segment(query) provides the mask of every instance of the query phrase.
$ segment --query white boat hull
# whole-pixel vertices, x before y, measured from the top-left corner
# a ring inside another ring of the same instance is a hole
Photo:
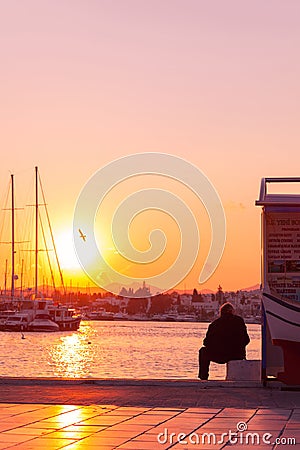
[[[294,302],[282,300],[272,294],[264,293],[263,296],[263,303],[266,315],[267,321],[270,331],[272,340],[284,340],[296,342],[300,342],[300,304],[299,306]]]
[[[39,332],[54,332],[59,331],[59,328],[54,327],[45,325],[33,325],[28,327],[28,331]]]
[[[288,300],[283,300],[280,298],[269,293],[263,293],[263,305],[273,344],[282,348],[284,361],[284,371],[277,374],[277,379],[289,385],[300,385],[300,306],[295,302]]]
[[[59,327],[56,323],[49,319],[37,318],[35,318],[28,326],[28,331],[41,332],[52,332],[59,331]]]

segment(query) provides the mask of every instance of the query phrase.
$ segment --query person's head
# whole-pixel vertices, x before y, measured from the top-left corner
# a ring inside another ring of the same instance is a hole
[[[223,316],[228,314],[232,314],[234,313],[234,309],[233,305],[229,302],[227,302],[223,304],[220,309],[220,315]]]

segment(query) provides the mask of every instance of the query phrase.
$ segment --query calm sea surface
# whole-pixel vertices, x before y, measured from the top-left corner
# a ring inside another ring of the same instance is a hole
[[[208,324],[204,323],[153,322],[83,321],[78,332],[40,333],[25,333],[25,339],[21,339],[21,333],[13,332],[0,332],[0,376],[35,377],[108,378],[172,378],[189,379],[197,377],[198,369],[198,350],[202,343]],[[247,359],[260,359],[260,325],[254,324],[247,325],[251,341],[247,348]],[[225,373],[225,366],[211,363],[210,379],[224,379]]]

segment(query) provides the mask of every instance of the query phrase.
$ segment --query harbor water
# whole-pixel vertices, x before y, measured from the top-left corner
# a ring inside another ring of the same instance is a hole
[[[82,321],[79,331],[46,333],[38,332],[28,332],[23,335],[18,332],[0,332],[0,377],[40,377],[95,378],[132,378],[191,379],[197,377],[198,369],[198,351],[207,330],[208,323],[157,322],[107,321]],[[248,324],[247,328],[251,341],[247,348],[247,359],[261,359],[261,335],[260,324]],[[225,379],[225,366],[211,363],[210,379]]]

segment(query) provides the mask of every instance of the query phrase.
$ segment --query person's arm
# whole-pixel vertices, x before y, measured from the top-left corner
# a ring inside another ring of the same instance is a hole
[[[208,328],[206,335],[203,341],[203,345],[207,347],[208,346],[211,344],[213,331],[213,323],[211,323]]]
[[[250,342],[250,338],[247,331],[246,324],[245,327],[245,346],[249,344]]]
[[[248,334],[246,325],[243,319],[242,320],[242,330],[243,342],[244,346],[247,346],[249,344],[250,340],[250,338]]]

